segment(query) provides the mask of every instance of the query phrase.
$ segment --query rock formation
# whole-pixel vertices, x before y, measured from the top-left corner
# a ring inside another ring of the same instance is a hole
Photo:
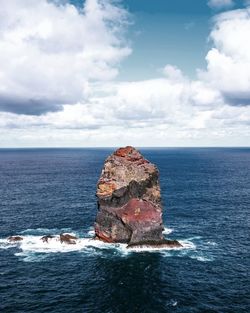
[[[76,240],[79,238],[75,236],[70,234],[64,233],[59,234],[61,235],[45,235],[40,238],[43,242],[44,243],[48,243],[54,238],[55,238],[61,242],[59,243],[70,244],[76,244]],[[20,236],[16,235],[14,236],[10,236],[6,239],[10,242],[14,243],[22,241],[24,238]]]
[[[12,236],[8,237],[8,241],[12,242],[16,242],[24,240],[23,239],[23,237],[16,235],[14,236]]]
[[[60,234],[60,241],[61,243],[72,244],[76,244],[76,241],[74,240],[78,239],[77,237],[69,234]]]
[[[182,246],[176,241],[165,240],[162,233],[163,228],[161,198],[159,182],[159,173],[157,167],[144,158],[139,151],[129,146],[124,148],[119,149],[106,159],[100,178],[97,184],[98,211],[95,224],[95,238],[106,242],[115,243],[127,243],[129,248],[144,245],[166,247],[164,246],[173,247]]]
[[[54,238],[56,236],[50,235],[45,235],[39,239],[43,240],[41,241],[48,243],[49,241],[50,240]]]

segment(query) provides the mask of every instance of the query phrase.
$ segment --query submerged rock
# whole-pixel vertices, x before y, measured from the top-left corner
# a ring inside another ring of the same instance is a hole
[[[163,229],[162,212],[161,198],[159,182],[159,172],[156,166],[145,159],[139,151],[132,147],[128,146],[117,150],[110,156],[106,160],[99,180],[97,185],[98,211],[95,224],[95,238],[106,242],[115,243],[128,243],[128,246],[135,245],[169,245],[169,241],[165,240],[162,233]]]
[[[60,241],[61,243],[72,244],[76,244],[76,241],[74,240],[78,239],[77,237],[69,234],[60,234]]]
[[[10,236],[10,238],[9,236],[7,240],[11,242],[13,242],[22,241],[23,239],[23,237],[19,236]]]
[[[49,240],[55,237],[56,236],[50,235],[43,235],[45,236],[41,237],[41,240],[44,242],[48,243]]]

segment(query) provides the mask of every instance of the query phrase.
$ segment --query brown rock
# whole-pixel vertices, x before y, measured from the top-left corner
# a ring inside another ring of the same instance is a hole
[[[164,238],[162,233],[163,229],[161,199],[159,181],[159,173],[157,167],[144,158],[139,151],[132,147],[128,146],[117,150],[106,159],[100,178],[97,184],[98,211],[95,224],[95,238],[107,242],[129,243],[129,245],[149,245],[171,245]]]
[[[52,235],[46,235],[42,237],[41,236],[41,240],[44,242],[48,243],[49,239],[51,239],[55,237]]]
[[[12,242],[16,242],[24,240],[23,239],[23,237],[19,236],[10,236],[9,238],[8,236],[8,241]]]
[[[78,238],[75,236],[73,236],[69,234],[60,234],[60,242],[63,243],[72,244],[76,244],[75,238],[76,239]]]

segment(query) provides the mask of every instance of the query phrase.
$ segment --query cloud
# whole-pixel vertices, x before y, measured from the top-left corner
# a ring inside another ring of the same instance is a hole
[[[36,115],[40,115],[45,113],[46,112],[54,112],[62,110],[63,106],[62,107],[63,101],[61,103],[57,103],[58,99],[54,99],[50,98],[49,99],[43,98],[38,98],[35,96],[32,98],[27,98],[22,96],[16,95],[0,95],[0,111],[10,112],[18,114]]]
[[[217,9],[230,8],[234,6],[234,1],[232,0],[209,0],[208,3],[209,7],[214,8],[212,9]]]
[[[8,1],[0,0],[1,9],[0,18],[0,110],[19,113],[39,115],[48,112],[60,110],[65,103],[75,103],[85,98],[88,93],[88,85],[90,81],[103,81],[114,79],[118,72],[118,66],[122,59],[129,55],[131,51],[124,40],[123,33],[128,22],[128,13],[123,9],[112,4],[112,0],[86,0],[83,10],[77,10],[75,6],[66,3],[61,5],[43,0],[16,0]]]
[[[4,112],[0,113],[0,138],[1,146],[100,146],[117,146],[129,144],[137,146],[199,146],[210,145],[214,146],[233,145],[245,145],[249,142],[250,124],[250,107],[235,107],[225,104],[212,107],[205,107],[201,108],[194,106],[190,103],[181,104],[174,109],[174,104],[168,104],[167,99],[162,99],[162,118],[157,115],[152,116],[147,112],[141,111],[138,107],[134,108],[136,115],[127,114],[133,108],[132,104],[128,109],[128,112],[124,111],[119,115],[119,104],[112,103],[108,105],[108,99],[100,98],[94,108],[92,103],[85,105],[78,104],[74,106],[68,105],[64,106],[65,111],[57,112],[39,116],[18,115]],[[126,113],[127,118],[123,118]]]
[[[220,91],[225,98],[227,102],[233,105],[246,105],[250,104],[250,42],[248,39],[250,31],[250,8],[240,10],[236,10],[221,14],[215,18],[215,25],[210,35],[210,38],[213,43],[213,48],[208,53],[206,57],[207,63],[207,70],[199,73],[200,79],[205,81],[210,85]]]
[[[180,81],[184,79],[184,76],[181,70],[177,67],[170,64],[167,64],[163,69],[163,74],[169,79],[173,81]]]
[[[249,62],[250,50],[248,38],[250,32],[249,17],[249,9],[243,9],[220,14],[213,20],[213,28],[210,35],[211,48],[206,55],[207,68],[199,71],[196,79],[190,79],[176,66],[168,64],[162,68],[162,77],[141,81],[127,81],[121,82],[105,79],[86,79],[85,90],[85,99],[77,100],[75,105],[56,101],[59,97],[47,97],[45,101],[49,107],[46,115],[35,116],[28,104],[24,114],[14,114],[23,112],[22,106],[18,112],[18,103],[13,102],[17,97],[11,98],[13,111],[5,112],[0,112],[0,140],[3,145],[18,145],[18,139],[22,140],[20,145],[28,145],[54,146],[105,146],[129,144],[140,146],[170,146],[235,145],[245,145],[249,142],[250,126],[250,110],[249,101],[250,79]],[[24,101],[28,97],[20,98],[19,102]],[[38,103],[36,107],[44,107]],[[59,111],[62,105],[64,110]],[[37,94],[36,88],[33,96]]]
[[[194,81],[186,79],[173,80],[163,77],[163,78],[134,82],[115,82],[94,84],[90,89],[89,103],[80,103],[73,106],[67,105],[64,106],[64,111],[57,112],[37,117],[23,115],[14,119],[15,114],[2,115],[2,119],[5,120],[1,127],[15,128],[28,127],[48,127],[52,129],[70,129],[74,130],[85,129],[101,129],[100,132],[104,132],[107,128],[111,127],[114,129],[121,128],[127,131],[129,129],[140,129],[143,133],[147,128],[158,129],[169,127],[174,130],[186,128],[191,129],[200,129],[205,128],[207,122],[218,105],[224,105],[223,100],[218,92],[200,81]]]

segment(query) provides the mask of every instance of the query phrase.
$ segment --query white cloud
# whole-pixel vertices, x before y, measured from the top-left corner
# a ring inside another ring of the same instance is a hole
[[[206,58],[207,62],[207,71],[203,72],[200,72],[200,79],[205,80],[209,84],[218,90],[221,91],[225,98],[232,104],[239,105],[250,104],[250,43],[249,39],[250,29],[250,9],[237,10],[221,14],[215,20],[215,26],[210,36],[214,46],[208,53]]]
[[[208,4],[211,8],[220,9],[225,8],[229,8],[233,6],[234,6],[234,1],[232,0],[209,0],[208,3]]]
[[[175,66],[171,65],[172,64],[167,64],[163,69],[163,74],[169,79],[173,81],[180,81],[184,79],[185,79],[183,74],[181,70]]]
[[[20,145],[29,145],[54,146],[114,146],[130,144],[138,146],[169,146],[236,145],[247,145],[250,139],[250,108],[249,101],[250,80],[249,76],[250,48],[248,39],[250,31],[249,18],[249,9],[231,11],[218,15],[214,21],[214,26],[210,36],[212,47],[207,55],[207,69],[199,72],[199,77],[195,81],[186,77],[178,67],[168,64],[162,69],[163,77],[142,81],[121,82],[111,81],[93,81],[85,75],[87,97],[73,105],[63,104],[64,111],[56,112],[49,112],[45,115],[37,116],[32,116],[2,112],[0,116],[0,142],[4,145]],[[119,43],[117,50],[118,55],[122,49]],[[44,27],[45,34],[49,31],[49,27]],[[112,72],[113,67],[107,63]],[[118,56],[119,61],[124,56]]]
[[[88,82],[93,80],[102,81],[114,79],[118,73],[117,66],[121,60],[131,52],[124,42],[122,33],[127,22],[128,15],[125,10],[113,5],[110,0],[87,0],[83,11],[78,11],[75,6],[67,4],[59,5],[43,0],[14,0],[8,1],[0,0],[1,9],[0,16],[0,110],[31,114],[39,114],[60,109],[61,105],[67,103],[74,103],[83,99],[88,92]]]
[[[220,93],[202,82],[188,80],[174,81],[164,78],[144,81],[134,82],[96,84],[91,87],[89,102],[84,104],[66,105],[63,112],[49,113],[45,116],[37,116],[17,115],[9,113],[1,113],[0,118],[2,122],[1,127],[13,135],[18,130],[30,136],[31,131],[35,131],[34,137],[41,133],[43,138],[54,138],[51,144],[55,144],[56,140],[63,145],[119,145],[123,144],[148,145],[177,145],[202,145],[202,140],[206,139],[206,143],[212,139],[220,143],[228,137],[236,136],[244,128],[249,128],[248,121],[250,114],[250,107],[233,107],[224,103]],[[25,139],[29,143],[35,138]],[[73,140],[68,141],[71,133]],[[61,137],[62,132],[66,137]]]

